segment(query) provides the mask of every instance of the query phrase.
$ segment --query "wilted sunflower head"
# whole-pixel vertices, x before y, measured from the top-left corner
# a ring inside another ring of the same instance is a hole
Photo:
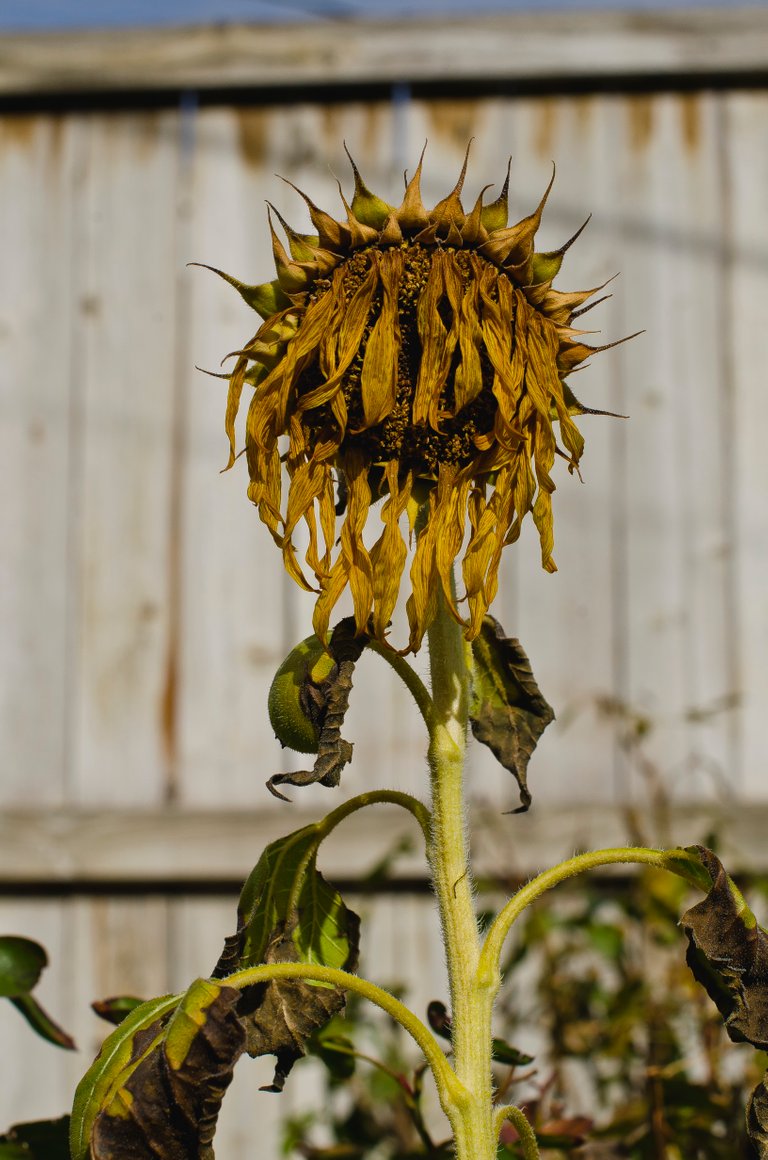
[[[357,626],[383,640],[397,600],[408,551],[401,524],[407,523],[415,543],[406,608],[410,629],[409,649],[416,651],[437,610],[439,588],[469,640],[476,635],[497,590],[501,549],[518,538],[523,517],[530,511],[540,536],[543,568],[554,572],[550,472],[557,453],[576,469],[584,442],[571,416],[586,412],[563,382],[567,374],[597,350],[581,342],[571,323],[595,289],[565,293],[551,287],[571,240],[555,252],[535,252],[534,238],[551,184],[534,213],[513,225],[507,224],[509,169],[499,198],[484,205],[484,189],[468,214],[460,200],[467,158],[454,190],[429,211],[420,197],[421,159],[399,207],[391,206],[368,190],[353,162],[354,196],[341,222],[321,210],[303,193],[317,235],[299,235],[280,218],[288,240],[287,253],[270,220],[277,279],[252,287],[223,274],[265,321],[240,351],[229,381],[226,421],[231,464],[236,460],[234,426],[245,383],[255,388],[247,414],[245,444],[250,477],[249,495],[282,551],[286,569],[301,586],[318,592],[314,615],[315,633],[326,640],[331,612],[348,585]],[[369,549],[362,536],[372,505],[382,499],[380,536]],[[298,560],[293,536],[301,520],[309,531],[304,559],[317,584],[313,586]],[[464,594],[456,604],[450,579],[460,552]],[[283,502],[283,463],[290,482]]]

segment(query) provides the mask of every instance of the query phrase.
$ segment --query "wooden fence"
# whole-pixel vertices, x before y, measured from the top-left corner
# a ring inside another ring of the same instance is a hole
[[[425,201],[446,195],[473,136],[468,194],[501,177],[511,153],[513,211],[529,213],[558,165],[540,239],[554,249],[592,213],[588,230],[566,257],[562,286],[598,285],[620,270],[611,299],[590,316],[605,342],[643,328],[643,336],[597,357],[577,385],[588,404],[630,415],[629,421],[587,417],[583,483],[560,470],[555,501],[557,575],[541,573],[531,528],[507,554],[496,614],[524,644],[558,719],[542,740],[530,771],[535,807],[527,817],[501,817],[517,800],[510,777],[473,749],[471,777],[481,866],[523,875],[579,845],[607,844],[640,827],[655,837],[648,796],[664,785],[675,839],[694,842],[716,821],[741,866],[766,866],[765,706],[768,702],[768,463],[764,398],[768,347],[768,95],[758,71],[768,32],[764,11],[726,21],[714,13],[669,20],[508,18],[434,32],[420,66],[411,48],[421,26],[349,32],[347,61],[326,26],[312,45],[308,30],[187,33],[140,39],[96,37],[56,47],[33,37],[0,41],[0,436],[6,481],[0,497],[2,779],[0,783],[0,928],[40,938],[52,954],[41,996],[76,1033],[83,1051],[73,1060],[32,1039],[13,1010],[0,1010],[7,1073],[0,1094],[0,1121],[62,1113],[103,1029],[88,1012],[89,999],[119,992],[157,994],[209,971],[233,922],[237,886],[266,841],[313,818],[342,796],[385,785],[425,792],[423,742],[415,709],[375,656],[361,661],[348,728],[356,753],[338,794],[312,788],[286,807],[265,793],[265,778],[294,761],[272,738],[264,704],[271,677],[289,647],[308,632],[312,601],[284,578],[278,554],[246,497],[243,465],[224,475],[223,385],[201,374],[250,335],[251,314],[225,284],[187,262],[204,261],[256,282],[272,271],[264,199],[301,229],[306,215],[300,199],[274,175],[283,173],[326,208],[338,206],[336,175],[349,186],[345,139],[371,187],[395,199],[426,138]],[[442,989],[431,900],[418,893],[365,900],[367,958],[377,979],[406,984],[421,1005]],[[352,884],[410,828],[387,809],[352,821],[328,849],[327,872]],[[243,1064],[225,1108],[220,1155],[245,1158],[255,1085],[267,1066]],[[295,1097],[259,1096],[262,1142]],[[417,888],[425,869],[413,852],[396,869]],[[247,45],[265,62],[262,92],[249,79]]]

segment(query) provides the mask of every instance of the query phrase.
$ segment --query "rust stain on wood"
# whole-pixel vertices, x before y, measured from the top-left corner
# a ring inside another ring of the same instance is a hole
[[[7,115],[0,118],[0,144],[6,144],[27,147],[33,139],[40,122],[39,116],[31,115]]]
[[[558,111],[558,102],[551,98],[545,98],[537,102],[534,120],[533,135],[533,143],[536,154],[543,159],[553,160],[555,151],[555,136],[557,127]]]
[[[160,700],[160,716],[161,734],[168,773],[166,781],[166,791],[169,797],[175,797],[176,788],[174,772],[177,747],[177,702],[178,668],[175,633],[172,632],[169,640],[164,682]]]
[[[633,151],[640,151],[648,147],[653,131],[654,104],[653,98],[644,95],[627,99],[627,108],[629,123],[629,142]]]
[[[427,104],[425,108],[432,132],[428,135],[444,139],[464,152],[470,138],[476,134],[480,102],[465,100],[439,100]]]
[[[243,158],[249,165],[258,166],[263,165],[266,153],[267,137],[267,122],[264,110],[257,108],[239,108],[237,112],[237,120],[240,151]]]
[[[700,98],[698,94],[683,94],[678,98],[680,111],[683,139],[688,152],[697,152],[701,139],[701,111]]]
[[[595,98],[590,95],[582,97],[574,98],[572,102],[576,128],[580,135],[587,136],[591,130],[595,107]]]

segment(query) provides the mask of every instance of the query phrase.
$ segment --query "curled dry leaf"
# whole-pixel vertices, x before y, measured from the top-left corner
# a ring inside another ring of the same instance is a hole
[[[689,939],[687,960],[695,977],[705,988],[723,1017],[730,1039],[739,1042],[745,1041],[764,1051],[768,1049],[768,933],[760,927],[746,902],[714,853],[703,846],[688,847],[687,852],[696,856],[709,874],[712,886],[707,896],[682,916],[681,924]],[[747,1110],[748,1133],[760,1160],[768,1160],[768,1090],[764,1079],[752,1093]]]
[[[697,856],[709,874],[712,885],[707,896],[682,916],[681,924],[689,940],[687,960],[696,979],[703,985],[723,1016],[729,1036],[736,1042],[746,1041],[762,1050],[768,1050],[768,934],[758,925],[754,915],[714,853],[702,846],[688,847],[688,852]]]
[[[297,702],[297,709],[305,715],[318,734],[317,755],[313,769],[275,774],[267,783],[268,788],[277,798],[288,800],[276,787],[283,785],[298,787],[317,783],[332,788],[339,784],[342,769],[351,760],[353,747],[341,737],[341,729],[348,706],[354,668],[367,642],[366,634],[356,635],[354,618],[345,618],[336,625],[332,634],[328,650],[334,662],[332,669],[322,681],[315,682],[310,671],[303,672]]]
[[[471,643],[474,664],[470,710],[470,722],[475,738],[489,747],[501,764],[515,776],[519,787],[521,804],[514,812],[525,812],[531,804],[531,796],[527,783],[527,765],[543,731],[554,718],[554,712],[541,693],[535,680],[528,657],[517,639],[506,637],[500,624],[493,616],[485,615],[479,636]]]
[[[305,1054],[309,1037],[345,1007],[346,993],[339,988],[295,979],[275,979],[245,990],[239,1009],[246,1031],[246,1051],[254,1058],[268,1053],[277,1057],[273,1082],[260,1090],[281,1092],[287,1077],[295,1062]],[[264,955],[266,963],[299,961],[291,929],[277,928]],[[358,937],[359,922],[357,916],[348,911],[348,936],[354,931],[355,959]]]

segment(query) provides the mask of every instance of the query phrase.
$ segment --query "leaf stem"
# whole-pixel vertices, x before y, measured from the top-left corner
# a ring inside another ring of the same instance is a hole
[[[345,802],[330,812],[316,824],[319,834],[318,841],[322,840],[341,822],[356,811],[371,805],[382,804],[398,805],[412,814],[421,828],[425,841],[428,841],[431,830],[431,821],[430,812],[426,805],[410,794],[400,791],[383,789],[363,793]]]
[[[639,847],[618,847],[583,853],[565,861],[539,874],[519,890],[504,906],[488,930],[481,953],[478,974],[480,980],[490,984],[499,977],[499,964],[504,941],[512,926],[523,911],[547,891],[567,879],[602,866],[629,863],[650,865],[669,870],[697,887],[707,889],[702,876],[702,869],[695,858],[682,849],[662,850]]]
[[[297,906],[303,885],[305,874],[315,858],[320,844],[341,822],[355,812],[370,805],[383,804],[392,804],[400,806],[412,814],[419,824],[426,846],[428,846],[431,830],[431,819],[430,812],[424,804],[411,795],[401,791],[389,790],[377,790],[363,793],[343,803],[315,824],[316,838],[308,847],[294,875],[294,882],[287,909],[289,913]]]
[[[514,1125],[520,1138],[520,1142],[523,1148],[525,1160],[539,1160],[540,1154],[534,1129],[521,1109],[512,1104],[496,1108],[494,1116],[494,1128],[498,1139],[504,1120],[510,1120]]]
[[[410,691],[420,712],[428,730],[431,734],[434,709],[432,699],[426,687],[419,676],[408,661],[390,646],[371,637],[367,642],[366,647],[384,659],[392,668]]]
[[[465,1099],[466,1095],[436,1039],[427,1026],[402,1003],[387,991],[366,979],[341,969],[306,963],[272,963],[244,969],[222,979],[216,980],[217,984],[240,989],[275,979],[295,978],[328,983],[359,994],[381,1008],[394,1019],[410,1034],[421,1050],[435,1077],[442,1101],[444,1096],[451,1107]]]

